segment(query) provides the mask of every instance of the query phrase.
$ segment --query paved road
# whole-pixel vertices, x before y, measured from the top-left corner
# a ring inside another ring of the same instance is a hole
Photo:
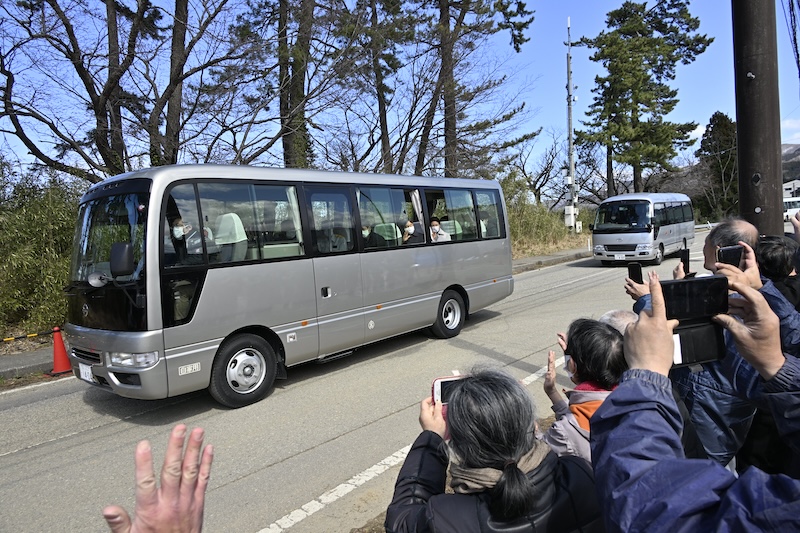
[[[548,350],[556,348],[555,332],[565,330],[571,320],[580,316],[596,317],[608,309],[632,305],[622,289],[625,268],[605,268],[588,258],[517,275],[514,295],[488,309],[474,314],[459,337],[444,341],[417,332],[368,347],[347,358],[324,365],[308,365],[294,369],[265,401],[237,410],[221,409],[205,392],[159,401],[140,401],[121,398],[90,387],[73,378],[0,394],[0,507],[0,531],[105,531],[100,509],[112,501],[133,509],[132,452],[138,439],[149,438],[159,462],[170,427],[179,422],[204,427],[217,452],[207,502],[206,531],[271,532],[351,531],[384,511],[405,449],[418,434],[418,401],[429,393],[433,377],[467,371],[475,364],[500,365],[527,382],[543,417],[550,412],[540,381]],[[657,269],[666,278],[678,259],[670,258]],[[701,238],[693,249],[692,261],[701,261]]]

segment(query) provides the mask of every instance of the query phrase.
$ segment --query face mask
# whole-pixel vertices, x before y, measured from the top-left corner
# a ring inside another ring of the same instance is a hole
[[[362,230],[362,234],[364,238],[367,238],[369,236],[370,232],[370,230],[368,229],[364,230]]]
[[[437,233],[438,234],[440,230],[440,227],[438,226],[432,226],[431,229],[433,233]]]
[[[174,238],[179,239],[183,238],[184,234],[184,227],[182,226],[174,226],[172,230]]]
[[[410,235],[414,233],[414,226],[409,226],[405,228],[405,231]]]
[[[565,370],[569,378],[572,379],[574,375],[574,374],[569,368],[569,363],[570,359],[571,359],[569,355],[565,354],[564,370]]]

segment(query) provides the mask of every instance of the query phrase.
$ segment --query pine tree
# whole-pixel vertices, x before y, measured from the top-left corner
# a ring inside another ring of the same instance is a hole
[[[674,80],[677,64],[691,64],[714,39],[697,33],[700,21],[689,13],[687,0],[665,0],[648,9],[647,3],[626,2],[618,9],[609,12],[606,21],[608,29],[594,38],[582,38],[579,44],[595,50],[590,59],[605,66],[608,75],[596,77],[595,96],[588,113],[590,119],[584,123],[586,129],[580,133],[580,142],[598,143],[606,147],[609,170],[612,160],[630,165],[632,169],[634,190],[638,192],[643,190],[642,173],[644,169],[671,168],[670,162],[679,149],[690,146],[689,133],[698,125],[692,122],[676,123],[664,119],[678,104],[677,91],[667,84]],[[607,176],[610,195],[613,188],[613,176]]]

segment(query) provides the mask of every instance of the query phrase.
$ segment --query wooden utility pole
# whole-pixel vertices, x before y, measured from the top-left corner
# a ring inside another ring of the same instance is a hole
[[[740,215],[746,220],[754,224],[762,235],[782,235],[784,231],[782,212],[782,179],[776,24],[776,3],[770,0],[732,0],[733,36],[734,48]]]

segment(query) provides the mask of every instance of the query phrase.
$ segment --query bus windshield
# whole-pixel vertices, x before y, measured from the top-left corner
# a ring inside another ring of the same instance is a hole
[[[120,282],[138,280],[143,276],[144,262],[144,233],[148,195],[144,193],[131,193],[103,197],[90,200],[80,206],[77,228],[73,244],[73,251],[69,280],[73,282],[85,282],[93,272],[99,272],[110,277],[110,262],[111,248],[114,243],[127,242],[132,243],[135,269],[132,275],[116,278]]]
[[[648,232],[651,221],[649,210],[650,210],[650,205],[648,201],[630,201],[608,202],[600,205],[597,212],[594,228],[594,232],[614,233],[619,232]]]

